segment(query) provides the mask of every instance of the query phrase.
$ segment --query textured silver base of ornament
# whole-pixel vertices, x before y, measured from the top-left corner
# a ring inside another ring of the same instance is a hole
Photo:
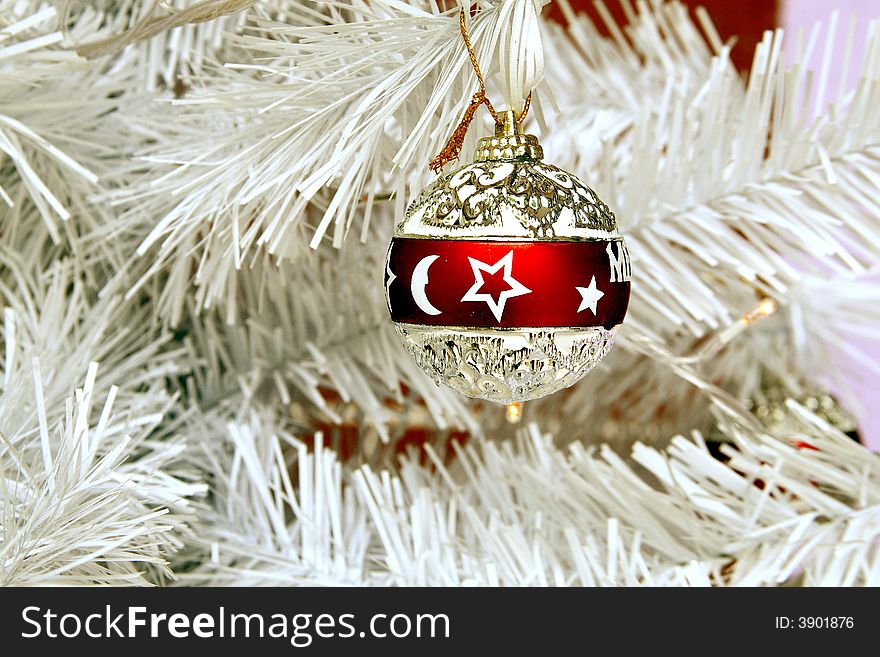
[[[612,347],[617,328],[606,328],[474,329],[396,323],[396,329],[406,347],[417,363],[438,385],[442,383],[469,397],[484,399],[502,404],[532,400],[548,395],[572,385],[590,372]]]

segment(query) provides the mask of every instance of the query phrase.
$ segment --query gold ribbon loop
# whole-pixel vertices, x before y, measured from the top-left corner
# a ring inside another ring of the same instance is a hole
[[[466,133],[480,105],[485,104],[497,125],[502,125],[502,120],[487,97],[484,79],[471,43],[466,26],[466,14],[463,6],[460,12],[460,32],[468,52],[471,63],[480,84],[479,91],[474,94],[459,123],[441,151],[428,165],[435,174],[440,174],[444,165],[451,161],[458,159],[461,151]],[[523,111],[516,120],[517,124],[521,124],[525,118],[530,106],[531,96],[531,91],[526,99]]]

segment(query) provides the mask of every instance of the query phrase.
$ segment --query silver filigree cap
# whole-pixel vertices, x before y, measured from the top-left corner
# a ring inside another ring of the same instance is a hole
[[[512,112],[503,112],[503,124],[496,126],[495,135],[480,139],[475,154],[475,161],[439,178],[423,190],[410,204],[403,219],[395,229],[395,236],[438,237],[457,239],[479,238],[550,240],[620,239],[614,214],[596,193],[574,175],[543,161],[543,151],[535,136],[521,133]]]

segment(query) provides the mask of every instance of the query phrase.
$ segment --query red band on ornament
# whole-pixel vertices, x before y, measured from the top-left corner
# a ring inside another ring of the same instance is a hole
[[[612,327],[622,322],[627,310],[630,293],[630,263],[625,244],[621,240],[580,242],[461,240],[393,238],[388,255],[385,282],[392,319],[396,322],[440,326],[519,328],[524,327]]]

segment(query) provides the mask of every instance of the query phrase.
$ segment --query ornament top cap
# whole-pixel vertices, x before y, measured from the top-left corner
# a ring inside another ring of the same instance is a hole
[[[543,160],[543,150],[535,136],[522,133],[513,111],[509,110],[498,113],[503,122],[496,124],[494,136],[480,138],[474,154],[474,160],[478,162],[493,160]]]
[[[613,212],[592,190],[574,175],[544,161],[542,149],[535,136],[521,133],[513,112],[500,112],[496,135],[480,139],[473,162],[441,176],[422,190],[408,206],[405,215],[395,227],[395,237],[480,239],[548,241],[617,240],[621,238]]]

